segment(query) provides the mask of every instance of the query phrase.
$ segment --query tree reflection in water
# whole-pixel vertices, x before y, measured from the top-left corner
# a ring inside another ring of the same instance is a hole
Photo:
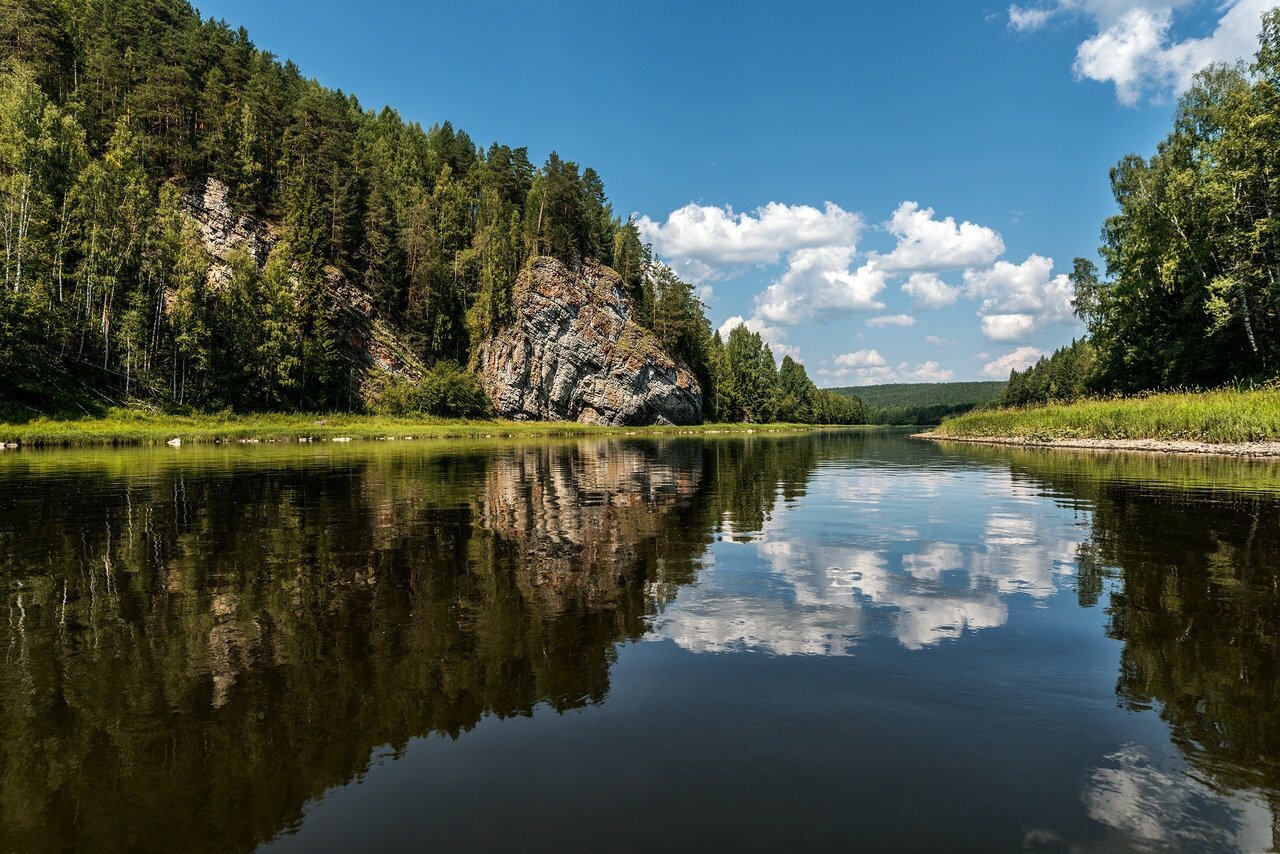
[[[644,617],[690,579],[709,540],[707,447],[698,442],[586,443],[526,447],[416,447],[320,458],[264,448],[256,463],[232,462],[224,452],[27,457],[0,476],[0,504],[13,509],[0,531],[0,574],[6,585],[9,617],[0,630],[5,662],[0,690],[0,842],[6,850],[65,849],[91,839],[95,848],[247,848],[299,820],[304,803],[367,769],[372,749],[384,744],[399,752],[412,737],[434,732],[456,737],[486,715],[528,715],[541,704],[561,711],[604,699],[616,645],[645,631]]]
[[[970,457],[1009,460],[1013,473],[1063,499],[1091,508],[1090,536],[1078,553],[1078,588],[1081,605],[1093,606],[1106,597],[1109,634],[1123,643],[1116,695],[1131,710],[1155,709],[1169,725],[1172,739],[1203,783],[1191,778],[1171,783],[1131,746],[1120,751],[1092,776],[1095,783],[1085,795],[1099,816],[1128,816],[1138,839],[1176,846],[1205,837],[1194,830],[1206,823],[1205,815],[1224,812],[1213,791],[1254,793],[1234,815],[1218,816],[1225,828],[1217,838],[1221,844],[1249,848],[1261,819],[1272,823],[1264,847],[1280,847],[1280,618],[1280,467],[1264,462],[1222,458],[1188,459],[1141,455],[1045,453],[1014,451],[995,456],[978,452]],[[1098,791],[1124,792],[1137,802],[1125,808],[1104,809]],[[1180,827],[1192,837],[1177,836]]]

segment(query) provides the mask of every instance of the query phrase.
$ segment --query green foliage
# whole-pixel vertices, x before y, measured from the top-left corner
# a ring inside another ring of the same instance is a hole
[[[1280,65],[1280,9],[1266,15],[1254,68],[1216,65],[1203,70],[1178,104],[1172,130],[1149,159],[1130,154],[1111,171],[1111,183],[1120,211],[1104,225],[1102,251],[1108,278],[1101,282],[1091,263],[1078,260],[1072,276],[1077,294],[1075,308],[1087,325],[1097,359],[1084,385],[1110,391],[1126,392],[1157,388],[1214,386],[1232,380],[1275,376],[1280,366],[1280,216],[1275,200],[1280,189]]]
[[[830,390],[840,394],[860,397],[868,411],[867,422],[877,424],[938,424],[944,417],[962,413],[997,400],[1004,390],[1006,382],[909,383],[837,388]]]
[[[0,293],[0,367],[0,400],[40,403],[54,399],[66,378],[58,355],[55,331],[49,317],[28,294],[2,289]]]
[[[486,152],[448,122],[427,128],[405,122],[392,110],[366,111],[354,98],[304,78],[298,68],[254,47],[245,32],[203,18],[184,0],[71,0],[35,3],[0,0],[0,38],[8,51],[0,71],[0,237],[3,241],[3,288],[29,297],[9,318],[35,313],[40,335],[13,337],[14,365],[44,365],[52,351],[59,371],[106,400],[140,399],[165,406],[332,409],[353,406],[348,363],[332,316],[334,285],[343,280],[364,287],[388,321],[403,331],[424,362],[468,362],[478,343],[510,321],[512,285],[529,256],[548,253],[573,266],[589,261],[618,264],[637,302],[651,261],[634,224],[614,217],[599,173],[552,155],[536,170],[525,149],[493,144]],[[237,259],[209,279],[209,261],[182,223],[181,198],[213,177],[228,185],[234,212],[272,220],[280,241],[270,261]],[[26,390],[43,387],[47,372],[13,381]],[[696,342],[681,341],[681,357],[700,364]]]
[[[492,415],[492,405],[475,375],[450,362],[439,362],[417,383],[392,381],[380,392],[373,408],[378,413],[395,416],[425,415],[450,418],[484,418]]]
[[[852,425],[869,423],[867,410],[862,400],[857,397],[837,393],[830,390],[816,390],[814,397],[814,408],[813,423],[832,425]]]
[[[739,325],[730,331],[728,339],[718,353],[716,415],[720,420],[765,423],[775,420],[778,399],[776,368],[771,350],[758,333],[750,331],[745,325]]]
[[[355,98],[307,79],[296,66],[255,48],[245,31],[205,19],[185,0],[0,0],[0,35],[9,52],[0,72],[0,236],[4,241],[4,331],[14,376],[0,390],[0,404],[18,396],[39,404],[67,388],[84,389],[98,401],[204,409],[333,411],[353,408],[349,332],[335,322],[335,295],[343,283],[360,286],[426,365],[439,365],[420,386],[388,388],[380,405],[390,411],[479,414],[478,385],[451,365],[472,364],[480,344],[512,321],[514,282],[531,257],[550,255],[572,268],[609,263],[621,275],[634,319],[698,377],[707,416],[723,420],[823,422],[862,420],[859,409],[820,395],[799,364],[788,360],[779,374],[766,343],[745,329],[718,343],[694,288],[654,259],[635,222],[615,215],[598,172],[553,153],[536,169],[525,150],[495,143],[486,150],[448,122],[426,128],[405,121],[393,110],[367,111]],[[227,185],[233,213],[268,220],[275,244],[267,258],[233,257],[213,264],[183,209],[184,193],[198,192],[211,177]]]
[[[795,423],[846,425],[866,423],[867,413],[862,401],[855,397],[818,389],[809,378],[803,365],[789,356],[784,357],[781,367],[776,369],[772,351],[760,335],[741,324],[731,330],[727,342],[722,343],[718,332],[711,340],[709,361],[713,372],[713,410],[720,421],[762,423],[772,421]]]
[[[1021,373],[1016,370],[1011,371],[1010,378],[998,402],[999,406],[1024,406],[1078,400],[1092,392],[1097,360],[1096,347],[1087,339],[1080,339],[1057,351],[1050,357],[1044,357]]]

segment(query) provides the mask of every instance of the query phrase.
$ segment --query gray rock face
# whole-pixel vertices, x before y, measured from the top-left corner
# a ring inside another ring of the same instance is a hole
[[[368,403],[390,379],[419,381],[426,369],[390,322],[381,314],[367,293],[344,278],[338,270],[331,268],[326,271],[327,294],[341,354],[351,365],[352,391]],[[209,286],[215,289],[228,286],[231,280],[231,260],[236,253],[245,253],[262,269],[279,240],[279,234],[272,226],[253,217],[238,215],[230,207],[228,186],[210,177],[202,190],[193,191],[183,198],[182,207],[198,229],[203,244],[212,259],[208,279]]]
[[[209,177],[202,191],[194,191],[185,195],[182,201],[182,208],[195,222],[206,250],[217,260],[227,262],[235,252],[246,252],[260,267],[264,266],[271,249],[278,240],[266,224],[252,217],[237,215],[230,206],[230,191],[226,184]]]
[[[606,267],[588,265],[577,275],[552,258],[536,258],[519,276],[513,294],[515,323],[483,342],[478,353],[482,383],[499,416],[520,420],[563,420],[605,425],[695,424],[701,421],[702,392],[693,374],[665,351],[655,337],[630,319],[631,306],[619,274]]]

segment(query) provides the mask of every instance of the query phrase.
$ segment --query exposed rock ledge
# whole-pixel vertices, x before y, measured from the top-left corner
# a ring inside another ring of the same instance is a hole
[[[338,270],[330,268],[325,271],[330,312],[339,335],[339,352],[352,365],[351,378],[353,392],[366,402],[392,378],[410,381],[420,380],[425,368],[393,326],[380,313],[367,293],[344,278]],[[210,288],[225,288],[231,280],[230,261],[234,253],[246,253],[262,270],[271,251],[279,241],[278,230],[268,223],[234,212],[229,201],[229,187],[210,177],[202,189],[190,192],[183,198],[183,209],[197,227],[204,247],[213,260],[208,279]]]
[[[669,355],[653,335],[630,320],[631,306],[619,274],[604,266],[586,265],[580,273],[573,273],[557,260],[543,257],[534,259],[519,276],[513,291],[515,322],[482,343],[478,357],[482,383],[500,417],[518,420],[562,420],[603,425],[694,424],[701,422],[702,392],[693,374]]]
[[[1143,439],[1102,439],[1082,438],[1036,439],[1024,437],[964,437],[950,436],[929,431],[913,435],[913,438],[961,443],[1061,449],[1137,452],[1172,454],[1191,454],[1245,457],[1280,457],[1280,442],[1211,443],[1198,441]]]

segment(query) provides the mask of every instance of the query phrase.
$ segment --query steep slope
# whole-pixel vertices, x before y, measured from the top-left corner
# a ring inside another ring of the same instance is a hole
[[[389,379],[416,381],[422,378],[425,368],[392,324],[378,311],[368,294],[345,279],[336,268],[326,269],[327,293],[335,329],[339,330],[339,352],[351,365],[352,391],[367,403]],[[229,263],[233,253],[247,253],[262,270],[280,235],[272,224],[233,212],[229,202],[229,187],[210,177],[202,190],[189,193],[183,198],[183,208],[199,230],[202,242],[213,260],[209,275],[210,288],[225,287],[231,274]]]
[[[576,274],[551,257],[539,257],[530,262],[516,282],[513,295],[515,322],[482,343],[478,359],[482,382],[499,416],[520,420],[566,420],[605,425],[694,424],[701,421],[702,392],[693,374],[665,351],[654,336],[630,319],[631,307],[621,277],[608,266],[586,265]]]

